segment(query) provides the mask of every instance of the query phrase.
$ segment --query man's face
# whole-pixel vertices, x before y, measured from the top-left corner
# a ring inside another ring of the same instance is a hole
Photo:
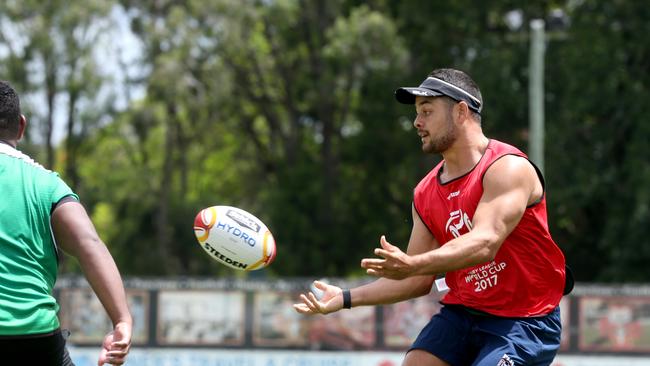
[[[427,153],[441,153],[449,149],[453,144],[457,137],[457,129],[454,123],[452,115],[453,105],[447,98],[437,97],[423,97],[417,96],[415,102],[416,112],[417,114],[413,124],[416,129],[422,143],[422,150]]]

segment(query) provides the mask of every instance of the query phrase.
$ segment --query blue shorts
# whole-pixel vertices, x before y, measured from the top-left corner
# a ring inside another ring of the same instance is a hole
[[[446,305],[431,320],[420,333],[409,350],[420,349],[428,352],[454,366],[547,366],[551,364],[560,346],[561,332],[560,310],[559,306],[549,314],[541,317],[519,318],[505,318],[473,313],[462,307]]]

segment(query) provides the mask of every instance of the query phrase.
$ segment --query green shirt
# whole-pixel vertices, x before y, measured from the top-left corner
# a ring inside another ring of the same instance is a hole
[[[51,332],[60,326],[57,316],[58,306],[52,292],[57,276],[58,256],[51,226],[51,212],[57,202],[68,195],[79,199],[60,178],[57,173],[47,170],[23,153],[0,141],[0,335],[25,335]]]

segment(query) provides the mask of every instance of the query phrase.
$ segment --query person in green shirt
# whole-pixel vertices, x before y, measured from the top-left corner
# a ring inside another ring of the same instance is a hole
[[[3,358],[15,359],[26,365],[73,365],[66,348],[57,315],[59,307],[51,292],[57,279],[59,249],[76,258],[87,280],[103,305],[114,326],[113,330],[107,334],[102,344],[98,364],[122,365],[125,361],[131,345],[132,322],[120,273],[110,253],[100,238],[78,197],[56,173],[46,169],[15,147],[23,136],[27,123],[25,116],[21,114],[19,96],[9,83],[0,80],[0,349]]]

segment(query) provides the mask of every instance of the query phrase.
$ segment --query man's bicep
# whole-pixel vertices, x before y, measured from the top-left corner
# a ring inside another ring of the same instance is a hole
[[[537,177],[531,164],[523,158],[515,156],[507,156],[498,160],[489,168],[484,177],[483,183],[484,191],[473,219],[473,225],[475,230],[487,230],[488,234],[495,235],[501,243],[512,231],[520,221],[526,209],[530,197],[537,181]]]
[[[413,225],[406,254],[412,255],[419,254],[438,248],[439,244],[427,226],[423,222],[414,206],[412,206]]]
[[[69,201],[58,204],[52,214],[51,222],[54,236],[58,246],[67,253],[72,255],[77,256],[82,245],[99,240],[94,227],[83,206],[78,201]]]

